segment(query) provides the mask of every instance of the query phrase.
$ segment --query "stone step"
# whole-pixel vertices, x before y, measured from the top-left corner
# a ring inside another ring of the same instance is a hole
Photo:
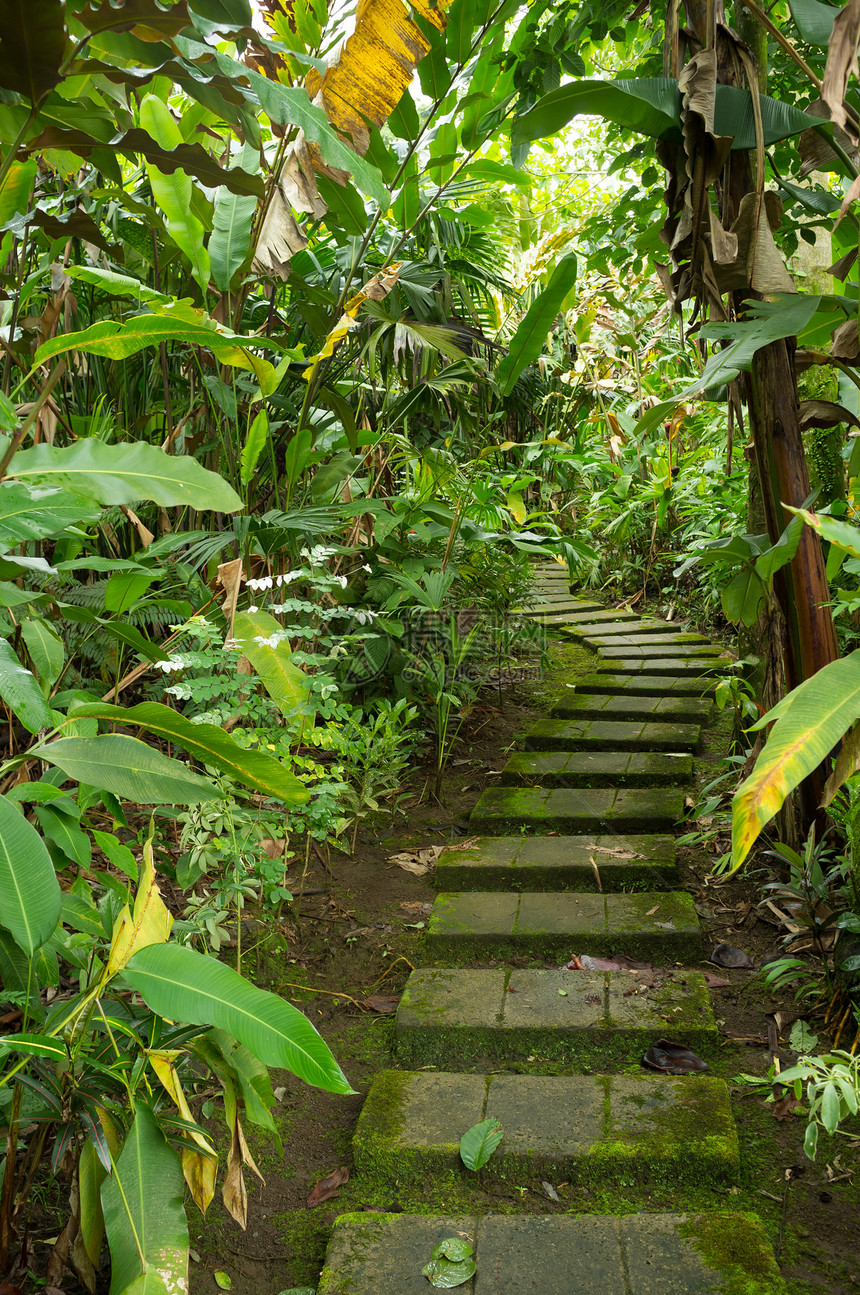
[[[712,694],[716,686],[716,679],[707,677],[693,678],[683,675],[670,676],[651,673],[634,674],[616,673],[607,667],[607,673],[591,673],[575,683],[575,694],[605,694],[623,697],[628,700],[634,697],[654,697],[671,700],[672,696],[679,698],[703,698]]]
[[[729,670],[733,663],[732,658],[727,655],[704,657],[679,656],[674,654],[663,657],[632,655],[632,649],[629,656],[617,658],[605,652],[592,663],[592,672],[625,675],[646,674],[652,676],[667,676],[673,679],[688,678],[698,679]]]
[[[469,1175],[458,1154],[462,1134],[484,1119],[498,1119],[505,1133],[502,1142],[483,1171],[490,1176],[539,1174],[580,1187],[623,1176],[643,1188],[669,1174],[678,1185],[736,1181],[739,1169],[738,1140],[726,1082],[709,1076],[596,1075],[546,1076],[383,1071],[373,1080],[352,1141],[356,1171],[390,1189],[399,1184],[426,1181],[428,1175],[455,1174],[466,1180]]]
[[[436,896],[424,939],[427,950],[434,960],[456,962],[473,959],[510,958],[520,954],[539,959],[565,961],[576,953],[604,957],[622,954],[636,959],[664,963],[694,962],[703,956],[701,929],[691,894],[677,891],[660,894],[538,893],[469,892]]]
[[[693,774],[693,758],[689,754],[615,751],[584,752],[548,751],[544,752],[518,752],[513,755],[503,769],[500,780],[500,786],[583,787],[651,787],[679,785],[691,782]]]
[[[606,637],[614,637],[620,635],[674,633],[681,632],[662,621],[653,621],[638,619],[631,613],[628,620],[621,618],[617,612],[612,619],[604,621],[592,621],[585,617],[582,618],[581,629],[579,618],[577,618],[577,632],[582,635]]]
[[[609,627],[617,625],[620,631],[630,632],[633,627],[649,623],[641,620],[635,612],[595,607],[595,610],[588,611],[584,610],[571,615],[571,623],[584,628],[590,627],[597,631],[603,632],[604,628],[609,632]],[[664,623],[659,621],[654,623],[662,626]]]
[[[584,642],[600,651],[605,647],[613,648],[668,647],[672,648],[681,647],[685,648],[696,646],[701,650],[706,646],[711,654],[718,650],[715,644],[703,636],[696,634],[673,631],[666,627],[663,631],[646,633],[636,632],[625,635],[599,634],[583,634]]]
[[[675,788],[633,789],[545,789],[497,787],[487,789],[481,796],[472,812],[470,826],[472,831],[489,835],[504,835],[512,831],[523,830],[541,834],[552,831],[567,833],[596,832],[638,833],[643,834],[672,832],[682,819],[684,811],[684,792]]]
[[[670,836],[556,836],[479,837],[472,845],[442,851],[436,865],[435,882],[442,891],[597,891],[612,892],[633,887],[658,891],[671,888],[677,881],[675,840]]]
[[[662,1036],[692,1048],[707,1061],[718,1055],[720,1037],[711,1009],[706,982],[701,974],[684,970],[665,973],[665,979],[651,973],[495,968],[490,969],[420,968],[410,974],[396,1014],[395,1037],[398,1062],[417,1069],[425,1065],[446,1067],[483,1058],[516,1061],[562,1061],[568,1069],[611,1070],[638,1064],[645,1049]]]
[[[507,1215],[491,1214],[484,1217],[362,1213],[347,1214],[337,1218],[318,1287],[318,1295],[426,1295],[431,1288],[421,1271],[437,1244],[453,1235],[468,1239],[474,1248],[477,1274],[457,1289],[460,1295],[725,1295],[788,1295],[761,1223],[754,1215],[716,1211],[698,1215],[642,1213],[626,1216]]]
[[[640,720],[581,720],[547,719],[534,722],[520,737],[529,749],[540,751],[556,750],[575,751],[652,751],[691,752],[699,745],[700,725],[687,723],[651,722]]]
[[[637,719],[700,724],[707,722],[713,711],[712,700],[686,696],[666,697],[662,692],[655,696],[620,696],[605,692],[592,692],[589,687],[577,684],[575,690],[552,707],[550,714],[552,718],[613,720],[618,719]]]
[[[669,655],[682,659],[701,657],[712,658],[720,656],[720,650],[717,646],[706,641],[692,644],[659,641],[650,639],[642,644],[621,644],[616,641],[613,645],[601,646],[600,651],[602,657],[610,661],[616,658],[628,656],[633,657],[658,657]]]
[[[562,616],[569,617],[577,612],[583,604],[567,599],[558,598],[551,601],[540,600],[533,603],[512,609],[513,614],[523,615],[533,619],[551,616]]]

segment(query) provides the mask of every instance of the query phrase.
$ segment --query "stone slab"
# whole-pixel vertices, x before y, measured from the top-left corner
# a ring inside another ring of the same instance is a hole
[[[483,958],[504,958],[519,954],[564,962],[574,954],[608,956],[621,954],[662,964],[695,961],[703,957],[701,931],[692,896],[686,892],[625,894],[514,892],[439,893],[435,899],[423,943],[433,959],[454,962]]]
[[[538,837],[509,836],[480,838],[470,847],[445,850],[436,863],[436,885],[443,891],[490,890],[549,891],[573,890],[581,892],[598,890],[597,877],[604,892],[631,888],[657,890],[671,888],[677,877],[674,839],[669,836],[555,836]]]
[[[359,1213],[342,1215],[335,1222],[318,1288],[318,1295],[425,1295],[431,1289],[421,1270],[438,1241],[453,1235],[465,1237],[474,1247],[477,1275],[456,1289],[464,1295],[626,1295],[728,1295],[732,1290],[747,1295],[786,1295],[787,1291],[761,1223],[755,1215],[715,1211],[700,1215],[641,1213],[622,1217],[550,1215],[464,1217],[456,1218],[428,1215]]]
[[[598,605],[585,604],[568,596],[549,599],[543,598],[536,598],[527,604],[511,609],[514,614],[530,616],[565,613],[569,614],[579,612],[592,606],[596,608]]]
[[[421,968],[411,973],[395,1016],[395,1044],[399,1063],[417,1068],[429,1064],[443,1068],[482,1058],[517,1062],[559,1060],[571,1068],[608,1070],[638,1064],[644,1050],[662,1036],[694,1048],[706,1060],[718,1055],[720,1038],[712,1012],[706,982],[700,972],[670,971],[653,987],[634,972],[588,972],[498,967],[490,970]]]
[[[738,1138],[726,1082],[709,1076],[603,1075],[552,1076],[383,1071],[372,1082],[352,1142],[356,1169],[368,1179],[386,1182],[420,1181],[429,1173],[469,1174],[460,1160],[459,1145],[463,1132],[484,1119],[497,1118],[504,1130],[505,1138],[484,1169],[488,1176],[543,1172],[580,1186],[608,1175],[631,1178],[645,1186],[655,1173],[670,1171],[677,1183],[734,1182],[739,1172]]]
[[[543,833],[555,831],[568,833],[607,832],[647,834],[673,831],[684,815],[683,792],[675,788],[623,789],[546,789],[493,787],[483,793],[472,812],[470,826],[472,831],[489,835],[504,835],[514,829]]]
[[[677,753],[579,752],[551,751],[542,753],[522,752],[514,754],[503,769],[500,780],[501,786],[586,787],[617,787],[628,786],[643,787],[674,786],[691,782],[693,774],[693,759],[691,755]]]
[[[522,734],[522,740],[528,749],[540,751],[558,750],[569,751],[653,751],[690,752],[696,749],[700,736],[700,726],[696,724],[645,721],[641,720],[588,720],[545,719],[536,722]]]
[[[550,714],[552,718],[575,719],[631,720],[635,719],[704,724],[710,719],[714,706],[710,699],[686,696],[640,696],[618,695],[605,692],[592,693],[578,684],[569,696],[565,696],[552,707]]]
[[[616,658],[607,656],[605,652],[593,664],[592,671],[596,673],[608,673],[624,675],[634,675],[638,673],[650,676],[667,676],[672,678],[705,679],[710,675],[728,670],[734,664],[729,656],[701,657],[702,658],[673,656],[661,657],[631,656]]]
[[[579,680],[575,686],[576,694],[608,694],[626,698],[639,697],[656,697],[668,700],[687,698],[709,698],[716,686],[716,679],[706,676],[696,678],[683,675],[660,675],[653,673],[629,673],[615,672],[607,666],[605,673],[592,673]]]
[[[706,646],[712,654],[720,649],[710,640],[701,635],[680,633],[664,627],[662,631],[642,633],[638,631],[626,635],[616,634],[589,633],[582,636],[588,646],[600,650],[604,647],[618,648],[627,647],[638,649],[642,647],[682,648],[697,647],[702,651]]]
[[[627,656],[658,657],[670,655],[679,659],[702,657],[712,658],[720,654],[719,647],[706,641],[691,644],[675,642],[668,643],[658,642],[650,638],[645,643],[626,646],[617,642],[609,646],[602,646],[600,650],[601,656],[609,660]]]
[[[591,626],[595,628],[600,627],[600,632],[610,632],[610,627],[617,626],[618,632],[630,632],[634,624],[637,628],[648,623],[641,620],[635,612],[601,608],[590,611],[582,611],[571,617],[571,622],[586,627]],[[653,622],[662,627],[664,622]]]

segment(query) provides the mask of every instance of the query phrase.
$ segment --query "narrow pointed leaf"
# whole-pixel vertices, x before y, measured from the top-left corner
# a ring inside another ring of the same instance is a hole
[[[192,210],[193,182],[190,176],[180,168],[167,175],[147,161],[147,171],[153,196],[167,219],[167,227],[171,237],[190,262],[193,276],[197,282],[205,300],[210,278],[210,259],[204,243],[204,227]],[[167,106],[154,95],[146,95],[142,101],[140,111],[141,124],[160,145],[171,150],[183,143],[179,129]]]
[[[545,344],[547,335],[576,279],[577,271],[576,257],[569,253],[558,262],[546,287],[532,305],[518,328],[510,346],[509,352],[499,366],[497,373],[497,379],[504,394],[509,395],[524,368],[540,355]]]
[[[153,1011],[172,1020],[219,1027],[245,1045],[264,1064],[287,1069],[307,1082],[331,1092],[347,1094],[353,1091],[323,1039],[304,1015],[285,1000],[246,981],[231,968],[190,948],[171,945],[152,945],[136,954],[125,969],[125,977]]]
[[[30,733],[38,733],[40,729],[52,727],[52,722],[50,711],[34,675],[19,660],[11,646],[5,638],[0,637],[0,696]]]

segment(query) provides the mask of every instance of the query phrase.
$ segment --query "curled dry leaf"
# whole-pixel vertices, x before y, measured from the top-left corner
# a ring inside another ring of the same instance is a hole
[[[642,1059],[642,1064],[649,1068],[671,1075],[684,1075],[709,1070],[708,1064],[689,1049],[673,1041],[660,1039],[646,1051]]]
[[[573,955],[565,969],[572,970],[596,971],[633,970],[641,971],[653,969],[651,964],[634,960],[623,954],[614,959],[599,958],[588,955]]]
[[[704,970],[703,975],[709,989],[731,987],[731,982],[727,979]]]
[[[382,1014],[395,1014],[401,998],[394,996],[383,996],[375,995],[369,996],[363,1000],[361,1005],[366,1007],[370,1010]]]
[[[388,865],[394,865],[417,876],[424,876],[435,866],[443,847],[435,846],[428,846],[420,848],[402,851],[390,856],[387,861]]]
[[[339,1196],[339,1189],[348,1182],[350,1174],[348,1166],[342,1166],[316,1183],[307,1199],[307,1207],[311,1208]]]
[[[723,943],[715,947],[711,955],[711,962],[722,967],[730,969],[751,969],[754,965],[748,954],[744,951],[728,944]]]
[[[792,1118],[793,1112],[798,1109],[802,1108],[802,1103],[795,1097],[793,1093],[789,1092],[779,1101],[774,1104],[772,1108],[772,1112],[775,1118],[781,1121]]]
[[[553,1185],[546,1181],[542,1181],[541,1185],[546,1195],[555,1202],[560,1202],[560,1198],[556,1190]]]

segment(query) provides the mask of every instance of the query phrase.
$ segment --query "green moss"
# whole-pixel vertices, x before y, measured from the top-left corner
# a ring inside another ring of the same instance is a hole
[[[718,1272],[721,1278],[720,1295],[783,1295],[787,1288],[780,1275],[772,1251],[757,1216],[710,1214],[688,1219],[679,1229],[679,1233],[691,1241],[707,1266]]]

